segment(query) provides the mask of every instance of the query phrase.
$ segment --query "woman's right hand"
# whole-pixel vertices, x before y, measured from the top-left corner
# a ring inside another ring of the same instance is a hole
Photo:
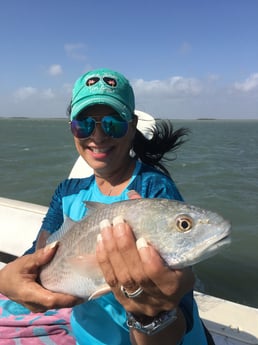
[[[52,243],[44,248],[38,250],[32,254],[25,255],[6,265],[0,272],[0,292],[11,300],[21,304],[33,312],[43,312],[47,310],[52,309],[71,307],[75,305],[83,302],[83,300],[77,297],[66,294],[52,292],[42,287],[37,281],[41,266],[47,264],[54,257],[58,244],[56,243]]]

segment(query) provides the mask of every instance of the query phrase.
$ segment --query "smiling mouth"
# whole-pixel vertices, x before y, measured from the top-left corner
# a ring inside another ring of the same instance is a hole
[[[93,153],[97,154],[110,152],[109,151],[112,149],[110,148],[98,148],[88,147],[90,151],[91,150]]]

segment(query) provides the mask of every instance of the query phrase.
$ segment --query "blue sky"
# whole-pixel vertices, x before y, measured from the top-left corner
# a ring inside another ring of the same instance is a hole
[[[120,71],[129,79],[135,91],[137,109],[151,113],[156,117],[191,119],[201,117],[258,119],[258,0],[132,0],[128,1],[114,0],[89,1],[85,0],[2,0],[0,4],[0,62],[0,116],[64,117],[70,99],[73,82],[83,73],[93,68],[106,67]]]

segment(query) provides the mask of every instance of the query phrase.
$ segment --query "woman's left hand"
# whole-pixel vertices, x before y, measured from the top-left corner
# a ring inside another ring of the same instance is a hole
[[[143,314],[149,316],[156,316],[160,311],[170,310],[178,306],[183,296],[189,291],[193,289],[194,281],[194,276],[191,269],[187,268],[180,270],[172,270],[167,267],[157,251],[143,239],[136,241],[132,230],[127,223],[125,223],[121,217],[115,217],[112,227],[106,219],[101,224],[101,235],[97,244],[96,253],[98,262],[101,268],[106,281],[111,288],[116,298],[124,307],[128,311],[137,314]],[[122,285],[129,293],[136,291],[140,286],[144,291],[135,298],[129,298],[125,296],[121,290]]]

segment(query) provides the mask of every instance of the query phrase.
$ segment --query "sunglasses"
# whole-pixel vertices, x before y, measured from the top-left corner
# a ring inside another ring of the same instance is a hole
[[[119,138],[123,137],[127,133],[128,127],[128,122],[124,120],[118,118],[117,115],[109,115],[103,117],[101,121],[97,121],[91,117],[87,117],[82,120],[74,120],[70,121],[70,125],[72,133],[76,138],[83,139],[90,137],[94,133],[97,124],[101,124],[102,129],[106,135],[115,138]]]

